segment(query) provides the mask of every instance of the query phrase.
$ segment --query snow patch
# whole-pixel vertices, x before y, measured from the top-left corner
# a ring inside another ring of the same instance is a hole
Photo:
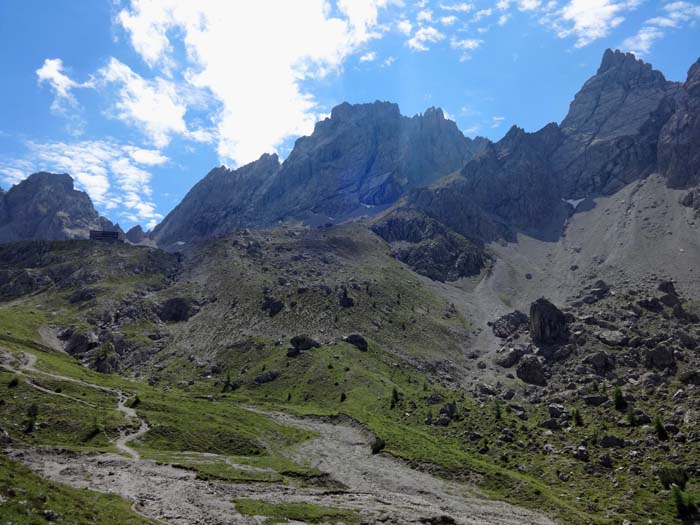
[[[579,199],[563,199],[564,201],[565,202],[571,205],[576,209],[585,199],[586,198],[583,198]]]

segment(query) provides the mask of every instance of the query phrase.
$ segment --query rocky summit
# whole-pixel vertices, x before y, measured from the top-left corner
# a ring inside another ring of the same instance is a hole
[[[90,230],[119,230],[110,221],[97,213],[89,196],[84,192],[75,190],[73,180],[69,175],[41,172],[32,175],[6,192],[0,193],[0,242],[8,242],[22,240],[58,240],[87,238]]]
[[[686,81],[674,82],[631,54],[607,50],[597,70],[574,97],[565,118],[531,133],[514,125],[499,141],[466,138],[439,108],[406,118],[394,103],[340,104],[282,159],[271,153],[236,169],[214,167],[151,232],[134,225],[119,243],[87,238],[89,229],[122,231],[99,214],[69,176],[38,172],[0,195],[0,519],[9,523],[202,523],[593,524],[699,523],[700,519],[700,156],[700,61],[691,66]]]

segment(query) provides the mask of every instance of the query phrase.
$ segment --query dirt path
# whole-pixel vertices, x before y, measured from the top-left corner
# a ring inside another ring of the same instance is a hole
[[[308,503],[353,509],[368,523],[415,524],[422,523],[454,523],[462,525],[548,525],[552,523],[548,518],[510,505],[485,499],[472,486],[444,480],[416,470],[387,455],[372,455],[369,446],[373,436],[350,424],[335,424],[312,418],[300,418],[280,413],[266,414],[278,422],[315,432],[320,436],[289,452],[294,460],[317,468],[345,486],[345,490],[277,483],[249,483],[231,484],[198,480],[194,472],[142,459],[129,443],[143,436],[150,428],[143,419],[138,431],[122,434],[115,444],[127,457],[116,454],[86,454],[45,450],[9,450],[10,455],[49,479],[73,486],[119,495],[131,501],[135,511],[165,523],[181,525],[259,524],[261,519],[236,514],[234,498],[257,498],[273,503]],[[26,352],[17,372],[28,371],[118,394],[117,409],[131,419],[140,419],[135,410],[127,405],[128,396],[122,392],[63,376],[42,372],[35,368],[36,356]],[[0,354],[1,366],[12,369],[7,354]]]
[[[119,397],[117,410],[125,414],[130,419],[140,420],[141,424],[139,428],[136,432],[126,433],[123,432],[116,442],[115,445],[119,450],[127,454],[136,460],[140,460],[140,455],[136,450],[128,446],[128,443],[142,437],[148,432],[150,428],[147,422],[139,417],[133,408],[126,406],[128,398],[123,392],[119,392]]]

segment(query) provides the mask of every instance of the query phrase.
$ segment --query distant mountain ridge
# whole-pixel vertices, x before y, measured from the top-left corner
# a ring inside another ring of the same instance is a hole
[[[237,169],[215,168],[193,187],[183,200],[151,233],[134,227],[127,237],[131,242],[148,242],[167,247],[223,235],[239,228],[265,228],[288,222],[313,224],[335,223],[374,214],[373,229],[396,247],[402,243],[401,254],[427,268],[431,253],[442,260],[426,273],[451,277],[476,271],[486,258],[473,250],[494,239],[512,239],[519,230],[541,238],[556,238],[572,207],[567,201],[613,194],[632,182],[657,172],[664,176],[670,188],[692,188],[700,184],[700,60],[691,67],[686,82],[672,82],[632,54],[607,49],[597,71],[577,93],[564,120],[531,133],[515,126],[496,144],[483,138],[469,139],[439,109],[431,108],[413,117],[404,117],[394,103],[342,104],[334,108],[329,118],[317,123],[311,136],[299,138],[285,162],[270,154]],[[117,228],[99,216],[85,193],[74,191],[69,175],[36,174],[6,193],[0,193],[0,242],[38,238],[74,238],[85,236],[91,227]],[[459,260],[460,272],[449,266]]]
[[[89,196],[84,192],[74,189],[73,179],[67,174],[57,174],[41,172],[31,175],[23,181],[15,185],[6,192],[0,192],[0,242],[8,242],[22,240],[59,240],[87,238],[91,229],[117,231],[121,231],[119,227],[97,213]]]

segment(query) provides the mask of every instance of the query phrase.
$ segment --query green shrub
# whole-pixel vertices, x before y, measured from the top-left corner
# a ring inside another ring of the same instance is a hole
[[[18,386],[20,381],[19,376],[15,375],[10,381],[8,384],[8,388],[14,388]]]
[[[577,408],[573,408],[571,413],[574,421],[575,426],[579,426],[579,427],[583,426],[583,419],[580,412]]]
[[[677,466],[668,466],[661,468],[658,472],[658,476],[662,486],[666,489],[676,486],[683,490],[685,489],[689,477],[685,469]]]
[[[614,405],[617,410],[622,411],[627,408],[627,403],[624,397],[624,395],[620,387],[616,387],[613,395]]]
[[[667,440],[669,436],[667,431],[660,417],[658,415],[654,421],[654,428],[658,438],[663,441]]]
[[[396,407],[400,400],[400,395],[395,386],[392,390],[390,408],[393,409]]]
[[[692,500],[690,496],[681,490],[678,486],[674,486],[671,493],[671,497],[676,508],[677,517],[683,520],[687,520],[695,518],[698,516],[698,508],[696,503]]]
[[[24,433],[28,434],[32,433],[36,427],[36,421],[38,414],[38,408],[36,404],[31,404],[27,412],[28,419],[25,425]]]

